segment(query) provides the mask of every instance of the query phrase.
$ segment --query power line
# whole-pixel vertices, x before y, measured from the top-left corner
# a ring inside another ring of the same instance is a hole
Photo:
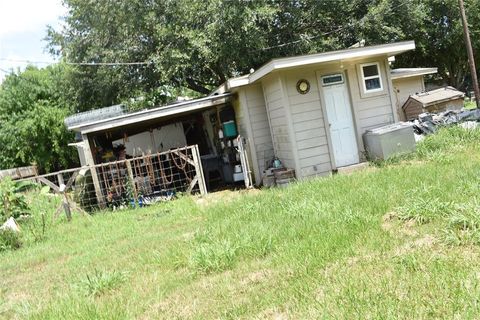
[[[330,35],[330,34],[338,32],[349,27],[354,26],[352,25],[354,24],[350,23],[349,24],[342,26],[341,26],[336,29],[313,36],[307,37],[305,37],[301,39],[272,46],[267,47],[254,50],[254,52],[263,51],[269,50],[286,46],[298,43],[305,41],[307,41],[324,36]],[[393,11],[405,5],[410,4],[407,0],[399,5],[392,8],[391,7],[392,11]],[[368,15],[368,12],[364,17],[357,22],[358,24],[362,24],[366,19],[369,15]],[[382,13],[376,13],[378,14],[374,14],[370,15],[374,17],[381,14]],[[389,14],[385,14],[383,15],[387,15]]]
[[[0,71],[3,72],[9,76],[14,76],[20,79],[24,80],[33,84],[38,85],[38,83],[31,79],[23,77],[22,74],[18,74],[14,71],[9,71],[2,68],[0,68]],[[1,85],[1,81],[0,83]]]
[[[68,65],[91,66],[107,66],[128,65],[147,65],[155,63],[151,61],[142,61],[140,62],[66,62],[64,63]],[[50,62],[44,61],[40,61],[22,60],[14,59],[0,58],[0,61],[15,62],[19,63],[42,64],[54,64],[57,62],[51,61]]]
[[[127,65],[147,65],[155,63],[151,61],[143,61],[141,62],[94,62],[90,63],[84,62],[79,63],[71,62],[66,62],[67,65],[71,65],[90,66],[98,66],[96,65],[104,66],[108,66]]]
[[[350,23],[339,27],[333,30],[312,36],[308,37],[304,37],[300,39],[293,41],[267,47],[257,49],[252,52],[264,51],[279,48],[298,43],[315,39],[320,37],[329,35],[334,33],[339,32],[345,29],[354,26]],[[135,62],[64,62],[68,65],[83,66],[118,66],[149,65],[155,63],[152,61],[139,61]],[[48,65],[56,63],[56,62],[22,60],[9,59],[5,58],[0,58],[0,61],[14,62],[21,63],[42,64],[46,64]],[[392,8],[392,13],[394,13],[393,11],[405,5],[409,4],[410,1],[406,1]],[[362,24],[369,15],[368,12],[364,17],[355,23]],[[382,13],[377,13],[370,15],[374,17]]]
[[[52,64],[56,62],[49,61],[51,62],[43,61],[36,61],[26,60],[16,59],[0,58],[0,61],[14,62],[19,63],[23,63],[40,64]]]

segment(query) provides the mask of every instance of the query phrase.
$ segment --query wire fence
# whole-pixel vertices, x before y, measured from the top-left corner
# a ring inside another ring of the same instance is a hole
[[[149,154],[134,158],[71,169],[30,178],[23,180],[32,180],[50,187],[54,192],[64,194],[67,202],[86,211],[94,211],[100,209],[110,208],[114,209],[128,207],[143,206],[162,201],[170,200],[180,193],[192,194],[197,193],[206,194],[206,189],[200,157],[197,144],[195,145],[154,154]]]

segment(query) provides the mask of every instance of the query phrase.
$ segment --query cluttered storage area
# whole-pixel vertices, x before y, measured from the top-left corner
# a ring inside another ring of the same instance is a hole
[[[96,169],[93,173],[93,185],[97,184],[96,197],[108,205],[117,203],[119,199],[140,197],[146,202],[168,198],[176,193],[202,191],[202,182],[206,191],[213,191],[227,188],[248,187],[252,185],[245,139],[238,134],[234,110],[228,102],[223,104],[198,108],[188,108],[188,103],[170,106],[173,112],[157,117],[150,115],[135,120],[136,113],[120,115],[90,124],[84,122],[82,133],[81,126],[76,126],[83,140],[82,152],[86,162],[90,159]]]

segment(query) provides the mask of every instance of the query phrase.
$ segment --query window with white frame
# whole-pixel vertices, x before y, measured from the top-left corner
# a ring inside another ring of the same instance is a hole
[[[382,91],[383,89],[382,81],[380,72],[380,68],[378,63],[370,63],[366,64],[363,64],[360,66],[361,68],[364,92],[367,93]]]

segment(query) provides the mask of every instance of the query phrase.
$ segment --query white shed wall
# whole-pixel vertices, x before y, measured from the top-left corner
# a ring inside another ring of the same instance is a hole
[[[400,120],[405,121],[406,117],[402,107],[405,103],[409,97],[411,95],[425,91],[424,79],[423,74],[419,76],[404,78],[396,79],[392,80],[395,95],[396,99],[396,107]]]
[[[261,183],[262,173],[266,166],[266,162],[272,159],[274,155],[274,148],[268,118],[267,110],[261,84],[256,84],[248,86],[242,87],[238,90],[239,104],[234,103],[237,122],[240,134],[248,139],[250,150],[250,156],[255,179],[257,185]]]
[[[129,136],[127,140],[120,139],[112,142],[114,144],[124,144],[126,149],[126,153],[133,156],[139,156],[143,154],[153,153],[166,151],[174,148],[183,147],[187,145],[182,123],[175,123],[173,124],[167,125],[153,130],[153,132],[147,131],[135,135]]]
[[[327,133],[325,127],[325,121],[320,101],[320,94],[315,71],[311,69],[304,69],[287,71],[282,73],[289,106],[289,110],[293,127],[293,138],[295,142],[299,165],[298,177],[305,178],[312,176],[329,174],[332,169],[328,145]],[[297,93],[296,85],[299,79],[306,79],[310,84],[310,89],[308,93],[304,94]]]
[[[296,164],[292,142],[293,137],[291,137],[287,114],[288,100],[283,91],[282,79],[277,75],[273,75],[262,80],[263,92],[265,99],[272,137],[272,140],[275,154],[283,163],[287,167],[292,168],[296,168]]]

